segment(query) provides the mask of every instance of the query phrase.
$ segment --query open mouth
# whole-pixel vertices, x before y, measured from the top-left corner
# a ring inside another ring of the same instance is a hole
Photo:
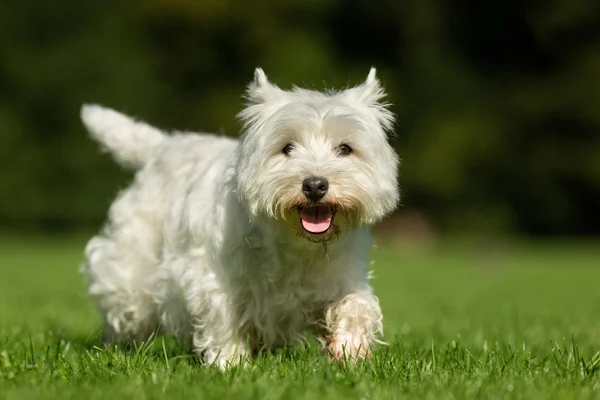
[[[335,210],[335,208],[327,205],[313,205],[315,206],[299,207],[298,210],[300,215],[302,226],[307,233],[318,234],[324,233],[331,227]]]

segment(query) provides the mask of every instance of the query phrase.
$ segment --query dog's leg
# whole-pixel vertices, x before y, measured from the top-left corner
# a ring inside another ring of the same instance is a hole
[[[371,346],[377,341],[376,335],[382,332],[382,314],[377,297],[368,290],[347,295],[326,310],[326,321],[330,336],[328,348],[333,360],[341,360],[345,358],[352,360],[364,359],[371,356]]]
[[[212,347],[204,352],[204,359],[209,365],[213,365],[223,370],[239,365],[245,365],[249,359],[250,353],[247,345],[241,341],[231,341],[227,343],[223,343],[220,347]]]
[[[123,193],[111,207],[109,221],[101,234],[91,239],[86,247],[86,261],[83,270],[88,279],[89,293],[95,300],[105,319],[104,340],[108,343],[135,340],[147,340],[157,328],[156,307],[152,298],[152,281],[160,247],[160,240],[149,212],[140,206],[138,188],[134,187]]]
[[[224,293],[215,290],[203,298],[203,307],[192,311],[191,321],[192,329],[192,340],[195,353],[209,365],[213,365],[223,370],[247,362],[251,353],[251,347],[248,342],[249,338],[244,332],[240,332],[240,324]]]

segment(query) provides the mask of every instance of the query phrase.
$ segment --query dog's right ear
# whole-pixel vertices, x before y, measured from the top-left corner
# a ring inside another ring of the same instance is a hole
[[[260,87],[269,84],[267,77],[262,68],[259,67],[255,69],[254,76],[254,84],[256,87]]]
[[[282,99],[284,95],[284,91],[279,88],[275,85],[269,82],[267,77],[262,68],[259,67],[255,69],[253,80],[248,87],[247,92],[247,99],[251,106],[253,105],[265,103]]]

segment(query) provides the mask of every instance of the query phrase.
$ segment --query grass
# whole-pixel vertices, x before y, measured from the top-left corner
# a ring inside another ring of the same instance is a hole
[[[421,251],[384,246],[374,252],[376,277],[373,283],[384,310],[386,338],[391,345],[377,348],[373,360],[354,367],[332,364],[313,347],[306,350],[293,348],[257,358],[248,369],[223,372],[203,367],[168,337],[159,337],[128,350],[97,347],[100,319],[85,294],[85,287],[77,269],[85,238],[11,238],[0,236],[0,398],[14,399],[179,398],[291,399],[427,398],[436,399],[477,398],[567,399],[600,397],[600,246],[557,242],[549,244],[523,243],[493,248],[464,243],[445,244]]]

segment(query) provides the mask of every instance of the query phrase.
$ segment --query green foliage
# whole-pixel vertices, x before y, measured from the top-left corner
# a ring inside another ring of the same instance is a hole
[[[313,342],[307,350],[295,347],[259,356],[245,369],[236,368],[225,373],[203,366],[171,338],[159,336],[126,350],[99,344],[100,318],[85,293],[85,284],[75,268],[85,241],[79,238],[13,239],[2,237],[0,252],[0,398],[18,399],[191,398],[289,399],[380,398],[491,398],[552,399],[597,398],[600,392],[600,324],[596,314],[600,297],[597,286],[600,271],[594,267],[599,256],[598,244],[572,245],[557,243],[511,245],[493,252],[470,244],[446,244],[424,253],[408,253],[385,246],[375,252],[375,289],[383,306],[386,338],[390,345],[377,347],[373,359],[356,366],[330,364],[327,356],[319,352]]]
[[[442,1],[258,0],[254,2],[167,0],[80,2],[40,0],[33,2],[3,2],[0,6],[0,191],[0,224],[34,228],[67,228],[99,226],[112,196],[130,177],[98,154],[96,146],[88,140],[77,115],[82,102],[99,102],[137,116],[165,128],[215,131],[236,136],[240,127],[234,116],[242,107],[242,94],[255,66],[263,66],[272,81],[286,88],[295,83],[319,88],[347,86],[364,79],[371,65],[377,66],[399,119],[394,144],[403,158],[402,180],[405,207],[423,210],[442,228],[519,230],[530,233],[599,233],[600,221],[596,208],[600,192],[600,81],[599,24],[595,1],[530,3],[508,2],[490,5],[484,2],[450,6]]]

